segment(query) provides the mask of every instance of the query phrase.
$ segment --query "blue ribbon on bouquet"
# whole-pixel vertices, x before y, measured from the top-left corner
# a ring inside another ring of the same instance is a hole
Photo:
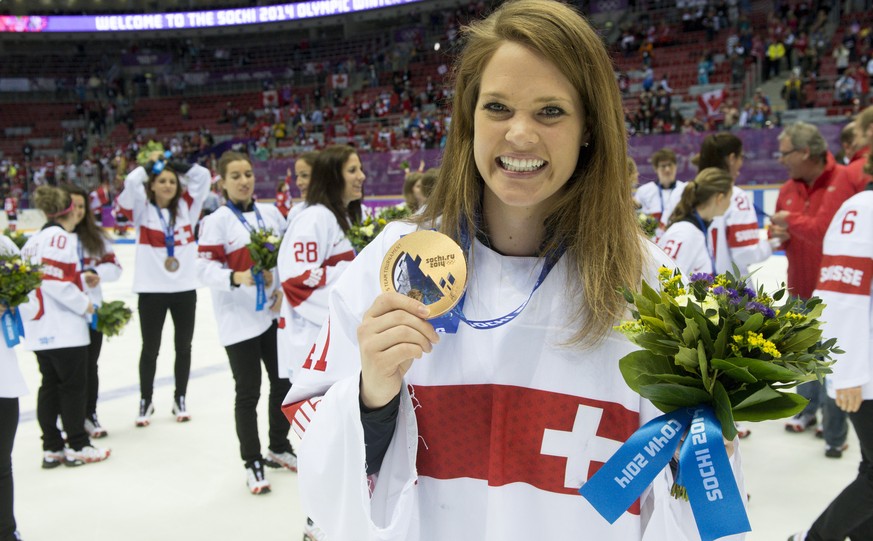
[[[685,488],[702,541],[711,541],[726,536],[745,532],[751,529],[723,442],[721,426],[711,408],[706,405],[693,408],[682,408],[655,418],[636,431],[579,491],[608,522],[613,523],[637,500],[654,479],[670,462],[681,442],[677,483]],[[686,440],[680,441],[687,430]]]
[[[0,325],[2,325],[3,333],[6,344],[10,349],[20,343],[21,338],[25,336],[22,318],[19,311],[8,307],[0,317]]]
[[[263,311],[265,307],[267,300],[265,289],[264,271],[253,273],[256,289],[256,311]]]
[[[90,327],[91,329],[95,331],[97,330],[98,320],[98,312],[97,314],[98,307],[95,303],[93,306],[94,311],[91,316]]]

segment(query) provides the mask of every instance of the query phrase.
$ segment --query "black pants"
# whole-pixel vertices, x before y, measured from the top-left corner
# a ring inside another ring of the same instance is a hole
[[[36,354],[42,378],[42,382],[38,392],[37,405],[37,418],[43,434],[43,451],[61,451],[64,447],[64,441],[57,425],[57,419],[60,414],[69,446],[76,451],[91,444],[89,438],[84,429],[86,398],[88,345],[50,350],[37,351]]]
[[[139,293],[138,310],[143,344],[139,365],[140,375],[141,399],[152,400],[158,353],[160,349],[163,326],[168,310],[171,315],[175,330],[174,340],[175,350],[175,363],[174,367],[176,399],[186,394],[191,364],[191,344],[194,330],[196,307],[196,290],[172,293]]]
[[[4,539],[17,531],[13,511],[14,494],[11,455],[19,419],[19,403],[18,398],[0,398],[0,539]]]
[[[226,347],[235,383],[235,421],[242,459],[246,462],[262,458],[258,433],[257,406],[260,397],[261,381],[261,360],[266,370],[270,384],[268,403],[269,441],[269,450],[279,453],[291,450],[291,445],[288,439],[290,425],[281,410],[283,400],[290,388],[289,379],[278,377],[277,332],[277,325],[274,321],[270,328],[259,336]]]
[[[811,541],[843,541],[847,536],[853,541],[868,541],[873,539],[873,400],[864,400],[858,412],[850,413],[849,417],[859,438],[862,458],[856,479],[841,492],[815,522],[809,532],[807,539]]]
[[[103,333],[89,329],[91,341],[88,350],[87,396],[86,403],[86,416],[95,415],[99,391],[98,361],[102,347]]]

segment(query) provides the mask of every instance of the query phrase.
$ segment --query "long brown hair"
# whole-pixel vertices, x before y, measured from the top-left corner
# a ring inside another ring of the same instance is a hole
[[[178,172],[170,168],[170,166],[165,166],[162,172],[167,171],[171,172],[176,178],[177,188],[175,194],[167,206],[171,219],[171,223],[175,223],[177,215],[179,201],[183,192],[183,187],[180,180]],[[152,187],[160,173],[156,174],[150,170],[146,170],[148,177],[145,187],[146,194],[150,203],[156,204],[155,194]]]
[[[306,203],[310,205],[321,204],[328,208],[333,213],[344,233],[348,232],[351,225],[360,223],[362,215],[361,200],[352,201],[347,206],[343,205],[342,199],[345,188],[345,182],[343,174],[343,167],[350,157],[358,152],[355,148],[345,145],[333,145],[319,152],[312,164],[310,184],[307,192]]]
[[[729,169],[727,158],[732,154],[738,156],[742,155],[743,149],[743,144],[741,139],[735,135],[730,133],[718,133],[707,135],[703,140],[697,163],[697,167],[701,171],[706,168],[717,167],[725,170]]]
[[[104,241],[108,238],[106,234],[96,223],[93,215],[88,206],[89,200],[88,193],[82,188],[78,186],[70,184],[65,184],[59,187],[70,195],[77,195],[84,198],[86,209],[83,219],[76,226],[74,231],[78,236],[81,243],[85,251],[91,256],[97,259],[102,258],[106,252],[106,246]]]
[[[466,46],[454,68],[455,86],[452,121],[442,159],[439,179],[419,223],[432,224],[442,217],[440,229],[458,241],[462,224],[472,233],[480,229],[477,219],[482,203],[483,180],[474,162],[474,113],[480,90],[482,72],[496,50],[505,42],[517,42],[552,62],[568,79],[580,96],[589,146],[582,149],[576,167],[545,222],[547,234],[540,256],[561,247],[566,248],[565,256],[570,260],[570,285],[576,290],[575,320],[579,327],[571,342],[592,346],[605,337],[626,311],[626,301],[615,292],[622,287],[639,287],[646,253],[634,210],[635,206],[628,186],[626,164],[627,146],[622,104],[611,61],[600,37],[580,14],[571,7],[552,0],[514,0],[504,4],[486,19],[463,29]]]

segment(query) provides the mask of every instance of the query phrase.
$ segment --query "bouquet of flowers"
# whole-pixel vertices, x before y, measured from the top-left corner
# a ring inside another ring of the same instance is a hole
[[[250,242],[247,246],[253,262],[252,273],[256,274],[262,271],[271,269],[277,266],[278,254],[282,239],[271,230],[261,230],[255,229],[250,236]]]
[[[379,212],[374,215],[365,217],[361,224],[352,226],[346,236],[350,241],[356,253],[358,253],[376,237],[384,228],[389,222],[406,218],[412,214],[410,210],[404,203],[403,205],[391,206],[382,208]]]
[[[107,337],[111,337],[119,335],[123,329],[129,322],[132,316],[132,310],[122,301],[114,301],[110,302],[105,302],[96,310],[97,320],[97,330],[102,333]]]
[[[9,238],[20,250],[27,241],[27,237],[21,232],[17,231],[12,231],[8,228],[3,231],[3,234]]]
[[[40,287],[42,280],[41,266],[29,263],[30,261],[18,255],[2,255],[0,259],[0,304],[8,308],[15,307],[26,302],[30,292]]]
[[[151,159],[152,154],[157,151],[158,153],[163,154],[165,150],[162,143],[149,140],[147,144],[143,145],[138,152],[136,158],[137,165],[145,166]]]
[[[662,267],[659,272],[660,293],[644,282],[640,294],[624,290],[625,297],[632,306],[633,317],[616,328],[643,349],[626,355],[619,361],[622,375],[630,387],[665,412],[702,405],[712,406],[726,439],[732,440],[736,434],[734,421],[758,421],[790,417],[803,409],[808,401],[798,394],[784,391],[804,382],[823,378],[830,370],[832,355],[841,353],[835,339],[823,340],[819,320],[825,306],[815,297],[805,301],[798,298],[783,299],[786,295],[785,285],[771,296],[762,291],[749,288],[746,280],[728,273],[721,275],[695,274],[683,285],[679,272]]]
[[[652,215],[642,212],[638,212],[637,215],[639,224],[645,235],[649,238],[653,238],[655,235],[659,226],[659,221]]]

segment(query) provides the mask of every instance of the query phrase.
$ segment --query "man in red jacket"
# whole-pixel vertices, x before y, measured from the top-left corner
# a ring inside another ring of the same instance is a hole
[[[823,239],[832,218],[843,202],[855,193],[844,167],[836,163],[817,127],[803,122],[798,122],[786,128],[779,136],[779,161],[787,169],[790,178],[781,186],[776,205],[776,211],[771,218],[770,236],[780,239],[788,261],[787,286],[793,295],[808,299],[816,287],[822,254]],[[824,410],[824,424],[823,435],[826,441],[826,457],[839,458],[846,446],[847,428],[846,417],[824,393],[818,381],[800,385],[798,392],[811,401],[804,410],[786,423],[786,431],[801,432],[816,425],[816,411],[820,405]]]

